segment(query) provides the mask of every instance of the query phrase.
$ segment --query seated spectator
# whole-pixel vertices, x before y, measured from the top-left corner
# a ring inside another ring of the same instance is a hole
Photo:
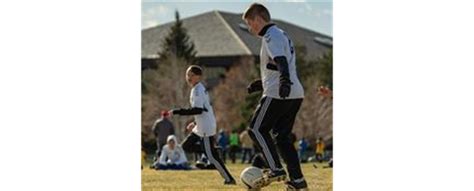
[[[154,164],[155,169],[165,170],[169,169],[174,170],[187,170],[191,169],[188,164],[184,151],[181,146],[177,143],[176,137],[174,135],[170,135],[167,139],[167,143],[163,148],[160,156],[158,161]]]

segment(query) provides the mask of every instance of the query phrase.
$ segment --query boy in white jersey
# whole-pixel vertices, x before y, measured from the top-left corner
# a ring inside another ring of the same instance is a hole
[[[296,57],[293,43],[287,34],[281,29],[271,22],[269,11],[262,4],[254,3],[245,11],[242,17],[249,27],[251,33],[261,38],[262,45],[260,53],[260,67],[261,79],[251,83],[248,88],[249,93],[263,90],[263,95],[260,102],[253,116],[249,129],[249,133],[261,152],[269,169],[265,171],[264,182],[264,186],[269,184],[274,181],[280,181],[285,180],[287,175],[281,164],[280,159],[277,153],[277,147],[286,164],[286,168],[289,175],[289,179],[286,183],[289,190],[307,190],[307,184],[302,173],[297,153],[289,137],[291,133],[297,112],[298,112],[304,97],[304,91],[296,72]],[[276,145],[273,140],[270,132],[274,134]]]
[[[216,133],[216,121],[214,116],[213,109],[210,103],[209,97],[205,87],[201,82],[202,72],[202,68],[196,65],[190,65],[186,72],[186,80],[188,85],[192,87],[190,95],[190,100],[191,108],[174,109],[168,112],[172,115],[194,115],[195,122],[190,124],[192,131],[181,144],[183,148],[186,152],[204,152],[209,160],[216,168],[225,180],[224,184],[236,184],[236,182],[225,166],[220,158],[216,149],[214,146],[215,144],[214,136]],[[201,142],[201,144],[197,146],[196,142]]]

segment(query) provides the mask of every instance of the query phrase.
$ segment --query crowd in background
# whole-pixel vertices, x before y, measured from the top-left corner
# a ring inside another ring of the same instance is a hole
[[[161,170],[173,169],[176,170],[189,170],[194,168],[199,169],[211,169],[215,168],[207,159],[204,153],[185,153],[181,147],[180,143],[175,135],[175,128],[166,112],[162,112],[160,118],[156,120],[152,127],[152,130],[155,136],[156,146],[156,150],[153,154],[150,167],[154,169]],[[256,153],[255,147],[246,129],[234,130],[227,132],[221,128],[217,135],[217,140],[216,145],[225,164],[228,157],[232,163],[237,163],[239,158],[241,164],[245,163],[250,164]],[[297,149],[299,159],[301,163],[312,162],[319,162],[328,161],[331,168],[332,166],[332,139],[325,140],[321,137],[316,138],[316,141],[310,141],[311,139],[303,137],[298,139],[295,134],[291,134],[291,139]],[[146,149],[142,146],[142,168],[147,159]],[[194,160],[194,166],[191,166],[191,162],[187,159],[190,155]],[[191,133],[191,129],[185,129],[185,134]]]

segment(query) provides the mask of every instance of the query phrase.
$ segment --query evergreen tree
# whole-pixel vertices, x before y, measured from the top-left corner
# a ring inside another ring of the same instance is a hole
[[[326,86],[330,88],[331,89],[333,89],[333,53],[332,48],[331,50],[318,59],[316,62],[317,69],[316,70],[316,74],[318,78],[320,85]]]
[[[196,52],[194,48],[194,43],[190,39],[187,33],[187,30],[183,27],[183,23],[180,19],[179,12],[176,10],[175,15],[176,20],[175,22],[166,38],[164,40],[162,46],[162,51],[158,53],[161,59],[167,59],[171,57],[175,57],[182,58],[189,64],[194,64]]]

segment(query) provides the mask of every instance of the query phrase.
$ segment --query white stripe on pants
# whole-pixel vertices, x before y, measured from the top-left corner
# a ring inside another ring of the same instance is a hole
[[[231,179],[219,162],[216,160],[212,154],[211,150],[210,145],[209,137],[203,137],[204,141],[205,152],[206,152],[209,159],[212,164],[214,164],[217,169],[221,175],[222,176],[223,176],[226,181],[232,180]]]
[[[264,156],[266,159],[272,171],[273,170],[277,170],[276,164],[270,151],[265,140],[259,131],[262,122],[266,112],[271,102],[272,98],[268,97],[266,97],[262,106],[262,107],[259,112],[258,116],[254,125],[252,128],[252,130],[255,135],[256,139],[257,139],[259,144],[262,149]]]

